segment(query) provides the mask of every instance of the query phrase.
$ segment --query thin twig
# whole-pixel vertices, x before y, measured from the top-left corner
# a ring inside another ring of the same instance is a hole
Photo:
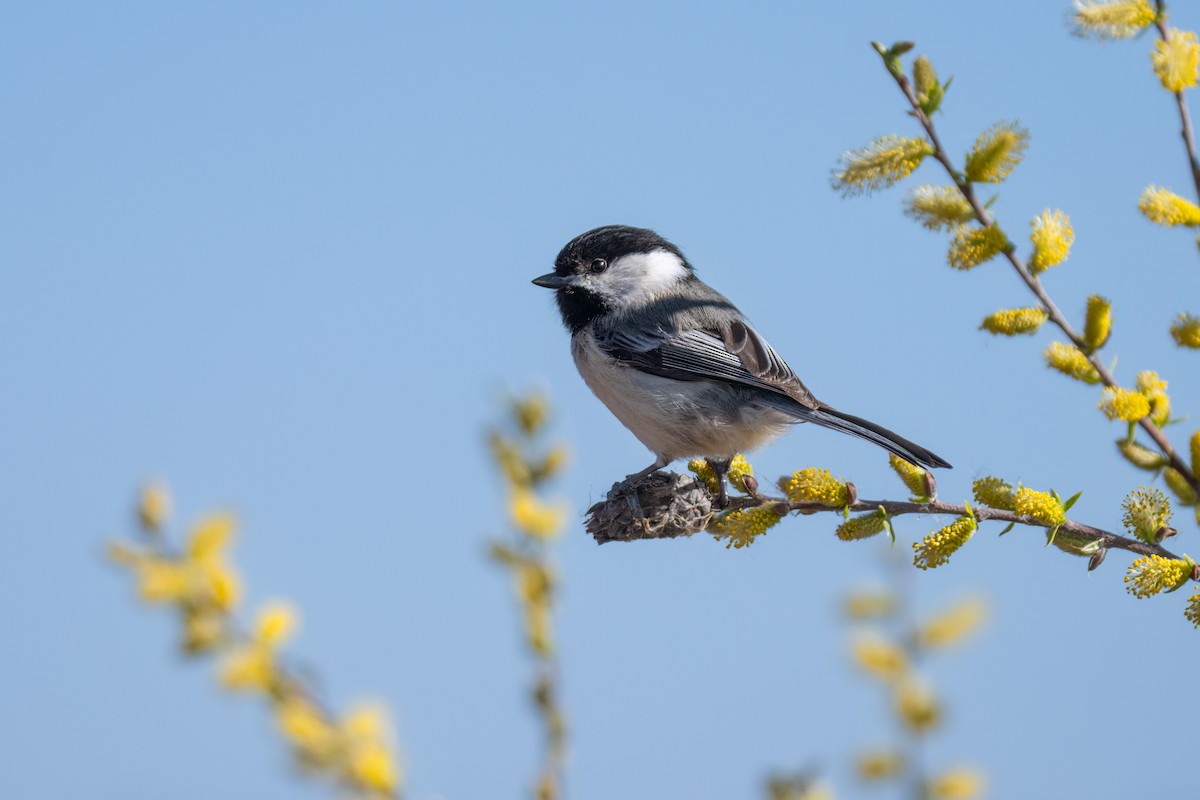
[[[1105,386],[1117,389],[1119,385],[1107,367],[1087,344],[1082,335],[1077,332],[1048,294],[1037,276],[1033,274],[1011,246],[1002,252],[1018,275],[1046,310],[1049,320],[1055,324],[1089,360]],[[938,138],[934,124],[922,108],[910,82],[902,72],[889,70],[910,104],[913,114],[923,127],[934,148],[934,158],[941,163],[966,201],[970,204],[979,223],[987,228],[995,222],[976,196],[973,186],[956,168]],[[1194,475],[1160,428],[1147,416],[1137,422],[1168,459],[1171,465],[1196,492],[1200,494],[1200,476]],[[1200,164],[1196,161],[1190,126],[1184,103],[1185,134],[1199,193],[1200,188]],[[1179,103],[1184,104],[1183,97],[1179,94]]]

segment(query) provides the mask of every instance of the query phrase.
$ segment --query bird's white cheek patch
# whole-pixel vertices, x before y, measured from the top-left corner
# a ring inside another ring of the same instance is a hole
[[[629,301],[641,301],[655,295],[685,277],[687,271],[679,257],[665,250],[657,250],[649,253],[640,253],[624,256],[614,261],[610,268],[610,274],[614,284],[619,284],[617,296],[625,298]]]

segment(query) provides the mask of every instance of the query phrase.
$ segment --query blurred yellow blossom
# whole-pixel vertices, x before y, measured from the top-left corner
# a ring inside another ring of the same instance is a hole
[[[1180,225],[1189,226],[1200,226],[1200,206],[1164,188],[1151,185],[1143,193],[1139,201],[1138,208],[1145,217],[1154,223],[1168,227]]]
[[[1033,253],[1029,261],[1029,269],[1035,275],[1066,260],[1075,238],[1073,228],[1067,215],[1058,210],[1046,210],[1032,221],[1031,241],[1033,245]]]
[[[1154,72],[1158,76],[1163,87],[1170,92],[1179,92],[1196,85],[1198,68],[1200,64],[1200,47],[1195,33],[1171,27],[1168,31],[1166,38],[1157,40],[1151,55]]]
[[[1135,422],[1149,415],[1151,410],[1150,402],[1145,395],[1137,391],[1116,387],[1106,387],[1103,392],[1098,406],[1108,419],[1112,420],[1117,419],[1130,422]]]
[[[1165,590],[1177,589],[1190,579],[1195,565],[1190,559],[1171,559],[1158,555],[1149,555],[1137,559],[1129,566],[1127,574],[1124,579],[1127,591],[1140,599],[1148,598]]]
[[[1010,336],[1025,334],[1034,334],[1048,318],[1048,313],[1045,309],[1037,307],[1020,308],[1000,310],[986,317],[981,323],[980,328],[994,334]]]
[[[1135,440],[1122,438],[1116,441],[1117,446],[1121,454],[1133,465],[1144,470],[1158,470],[1168,463],[1168,459],[1164,454],[1146,447]]]
[[[899,457],[894,454],[889,454],[889,464],[900,478],[913,497],[914,501],[920,502],[930,500],[930,490],[931,484],[928,479],[926,470]]]
[[[962,602],[931,618],[917,630],[917,640],[923,647],[943,647],[955,644],[978,629],[986,614],[986,605],[981,599],[971,599]]]
[[[840,168],[833,176],[833,186],[844,194],[849,195],[878,190],[889,186],[911,174],[927,156],[934,152],[932,145],[926,139],[887,135],[874,140],[865,147],[843,153],[840,160]]]
[[[276,721],[281,731],[288,740],[304,757],[325,760],[336,746],[337,730],[328,720],[323,712],[309,699],[297,694],[290,694],[275,706]]]
[[[1170,327],[1170,334],[1178,346],[1194,349],[1200,349],[1200,318],[1187,313],[1180,313]]]
[[[880,781],[895,777],[900,774],[904,766],[904,757],[900,752],[885,750],[873,750],[862,753],[857,759],[856,763],[858,775],[863,781]]]
[[[969,768],[961,767],[945,772],[931,780],[928,787],[928,800],[973,800],[981,795],[983,790],[983,778],[977,771]]]
[[[188,553],[191,558],[201,560],[216,558],[226,549],[232,539],[235,525],[233,517],[227,514],[215,514],[204,518],[194,527],[188,542]]]
[[[1164,482],[1183,505],[1194,505],[1197,501],[1197,495],[1195,490],[1180,472],[1171,467],[1167,467],[1163,473]]]
[[[968,180],[974,182],[999,183],[1006,179],[1019,163],[1029,142],[1029,132],[1014,122],[1003,121],[995,124],[981,134],[967,157],[965,168],[965,175]]]
[[[890,593],[863,591],[851,594],[844,600],[844,610],[848,616],[859,619],[888,616],[894,612],[896,604],[895,599]]]
[[[260,610],[256,619],[254,635],[257,640],[269,646],[277,646],[287,640],[295,630],[298,623],[298,615],[294,607],[287,603],[280,601],[272,601],[263,606]]]
[[[1048,366],[1064,374],[1087,383],[1096,383],[1100,381],[1099,373],[1083,352],[1073,345],[1060,342],[1053,342],[1044,350],[1044,358]]]
[[[530,536],[541,539],[547,539],[555,537],[561,533],[565,522],[566,510],[560,506],[552,506],[545,503],[531,490],[524,488],[516,488],[512,494],[510,502],[510,517],[515,527]]]
[[[160,533],[171,512],[171,500],[168,488],[163,483],[153,482],[145,485],[141,491],[137,511],[139,522],[143,530],[152,533]]]
[[[895,700],[897,714],[907,728],[917,733],[923,733],[937,725],[941,717],[940,707],[931,689],[925,684],[914,679],[910,679],[901,683],[896,692]]]
[[[912,190],[904,202],[906,214],[921,223],[928,230],[952,230],[974,219],[974,211],[956,186],[945,186],[922,185]]]
[[[887,680],[899,678],[907,671],[908,661],[905,651],[899,646],[876,635],[860,636],[852,645],[852,653],[855,664],[869,674]]]
[[[1074,20],[1076,35],[1104,39],[1119,39],[1135,36],[1155,21],[1156,13],[1152,4],[1146,0],[1076,0]]]
[[[993,258],[1010,247],[1007,237],[997,224],[993,224],[986,227],[964,226],[958,228],[949,248],[947,258],[950,266],[959,270],[969,270]]]
[[[1200,429],[1197,429],[1190,438],[1189,442],[1191,465],[1193,476],[1200,477]]]
[[[923,570],[931,569],[946,564],[952,555],[966,543],[977,529],[977,522],[972,516],[963,516],[954,522],[927,536],[919,543],[914,543],[914,565]]]

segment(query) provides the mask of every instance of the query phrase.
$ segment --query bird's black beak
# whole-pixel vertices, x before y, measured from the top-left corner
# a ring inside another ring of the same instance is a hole
[[[548,273],[548,274],[540,276],[532,280],[532,283],[538,286],[550,289],[560,289],[570,285],[571,281],[569,277],[559,275],[555,273]]]

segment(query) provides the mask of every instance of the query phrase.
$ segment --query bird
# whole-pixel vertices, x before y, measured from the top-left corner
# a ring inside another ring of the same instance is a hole
[[[630,432],[656,456],[653,464],[627,478],[632,484],[684,457],[704,457],[717,473],[720,506],[729,503],[724,479],[733,456],[768,443],[797,423],[809,422],[864,439],[909,462],[929,468],[951,468],[945,459],[877,424],[838,410],[817,399],[732,302],[700,279],[680,248],[650,229],[608,224],[572,238],[557,255],[553,272],[532,279],[534,284],[554,291],[562,322],[570,333],[573,361],[587,386]]]

